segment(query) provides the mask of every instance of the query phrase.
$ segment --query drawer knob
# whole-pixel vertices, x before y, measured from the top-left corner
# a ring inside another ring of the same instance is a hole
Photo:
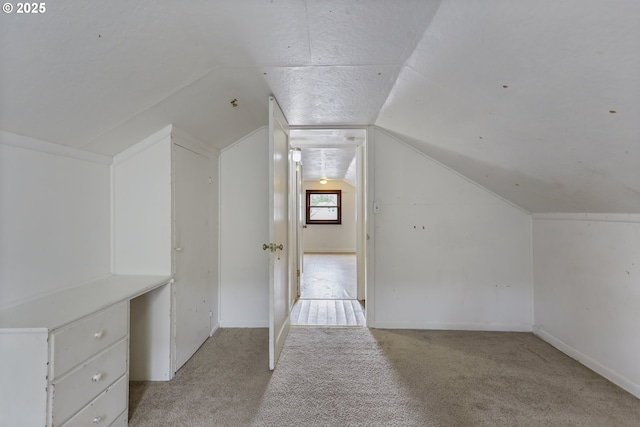
[[[97,382],[101,380],[103,376],[103,373],[99,372],[97,373],[91,377],[91,381],[93,382]]]
[[[99,339],[103,337],[104,333],[105,332],[101,330],[94,333],[94,335],[95,339]]]
[[[93,423],[96,424],[100,423],[102,421],[103,417],[101,416],[97,416],[93,418]]]

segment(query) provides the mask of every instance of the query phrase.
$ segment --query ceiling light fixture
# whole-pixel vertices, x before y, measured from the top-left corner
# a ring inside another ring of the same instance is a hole
[[[323,185],[327,184],[328,180],[325,178],[323,178],[319,180],[319,183]]]
[[[295,162],[300,162],[302,158],[302,156],[301,149],[296,147],[291,150],[292,160]]]

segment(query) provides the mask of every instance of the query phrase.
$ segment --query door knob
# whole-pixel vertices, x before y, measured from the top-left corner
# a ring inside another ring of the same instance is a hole
[[[181,252],[182,250],[182,248],[181,247],[177,247],[174,249],[178,252]]]
[[[268,249],[272,252],[274,252],[278,250],[282,250],[284,249],[284,245],[282,244],[278,244],[280,245],[273,243],[266,244],[266,243],[262,245],[263,250],[267,250]]]

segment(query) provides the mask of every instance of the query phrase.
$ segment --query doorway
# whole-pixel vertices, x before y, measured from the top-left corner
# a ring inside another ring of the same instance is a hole
[[[301,160],[296,166],[296,225],[294,232],[297,238],[296,262],[299,268],[296,283],[297,287],[290,317],[292,325],[339,326],[366,326],[364,306],[366,300],[365,269],[365,173],[366,129],[291,129],[290,134],[290,145],[299,152]]]
[[[291,314],[291,325],[318,326],[366,326],[366,320],[362,303],[355,298],[356,281],[355,268],[356,254],[304,253],[305,271],[301,288],[301,294],[294,305]]]

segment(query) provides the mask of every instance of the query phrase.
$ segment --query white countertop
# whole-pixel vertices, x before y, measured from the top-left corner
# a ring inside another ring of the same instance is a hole
[[[131,299],[150,291],[167,283],[171,280],[171,276],[147,276],[111,275],[91,281],[79,286],[29,301],[0,311],[0,333],[10,333],[14,330],[24,333],[27,329],[36,332],[58,328],[116,303]]]

